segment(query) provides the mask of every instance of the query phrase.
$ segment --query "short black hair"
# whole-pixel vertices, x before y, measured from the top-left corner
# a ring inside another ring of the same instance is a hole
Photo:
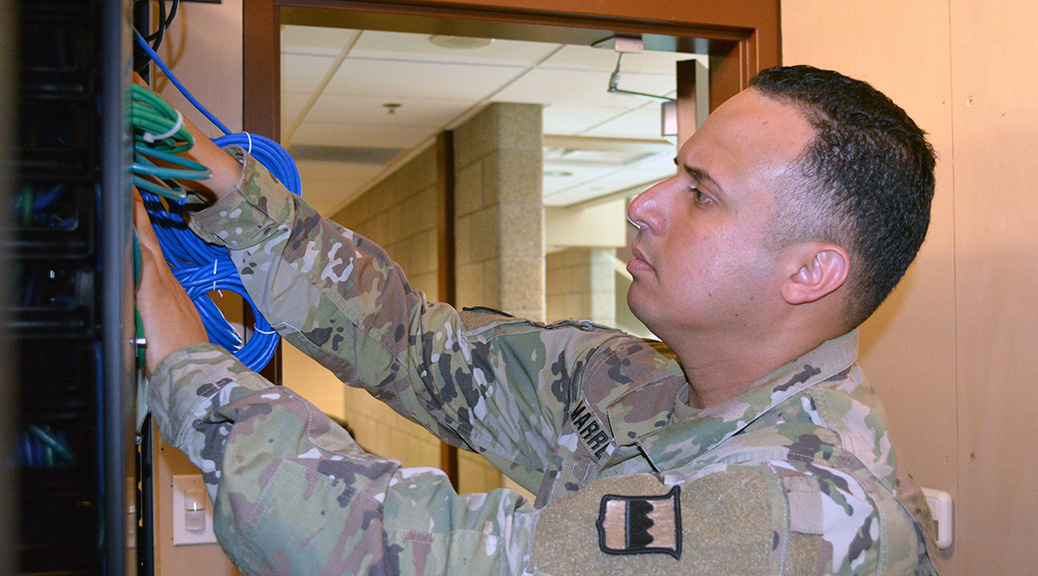
[[[849,253],[852,267],[847,287],[850,291],[844,321],[848,329],[863,323],[891,292],[915,257],[927,233],[935,184],[935,154],[922,129],[893,101],[867,83],[832,71],[802,65],[764,69],[751,82],[752,87],[768,98],[791,105],[803,113],[817,133],[798,158],[799,170],[788,194],[780,195],[778,215],[774,221],[777,234],[785,244],[797,241],[823,241],[837,243]]]

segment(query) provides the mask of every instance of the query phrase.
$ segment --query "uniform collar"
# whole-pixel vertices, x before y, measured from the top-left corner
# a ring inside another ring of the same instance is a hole
[[[638,444],[657,469],[668,469],[694,458],[718,445],[745,428],[760,416],[796,394],[845,370],[855,362],[858,352],[858,331],[854,330],[826,342],[816,348],[758,380],[745,391],[725,402],[702,409],[691,408],[678,400],[666,426],[660,426],[660,422],[625,422],[615,402],[607,408],[607,414],[615,439],[631,439]]]

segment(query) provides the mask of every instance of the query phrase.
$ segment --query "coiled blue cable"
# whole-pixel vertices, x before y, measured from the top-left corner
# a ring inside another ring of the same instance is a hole
[[[251,370],[259,370],[267,364],[275,352],[279,338],[259,311],[242,284],[240,277],[226,249],[205,243],[187,227],[183,220],[184,202],[168,199],[164,203],[159,197],[141,189],[141,194],[166,258],[175,276],[195,303],[211,341],[227,349]],[[241,146],[291,191],[298,195],[302,192],[298,170],[291,156],[274,140],[258,135],[246,133],[233,134],[185,88],[139,33],[135,33],[137,41],[185,98],[226,135],[212,140],[220,147],[235,145]],[[231,326],[210,297],[209,292],[226,290],[240,295],[252,310],[254,319],[254,333],[247,341]]]

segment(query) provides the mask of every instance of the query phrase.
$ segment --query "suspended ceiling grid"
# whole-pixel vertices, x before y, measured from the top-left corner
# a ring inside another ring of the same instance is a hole
[[[497,39],[480,47],[446,47],[432,43],[429,35],[297,26],[284,26],[282,32],[282,139],[298,163],[304,182],[304,196],[322,212],[330,215],[431,143],[439,132],[457,127],[490,102],[534,103],[544,106],[545,155],[543,192],[546,206],[568,206],[640,189],[673,173],[674,147],[660,136],[660,102],[606,92],[618,55],[611,49]],[[666,96],[675,95],[675,62],[695,57],[688,54],[648,51],[624,56],[619,87],[626,90]],[[448,44],[469,43],[468,39],[445,39]]]

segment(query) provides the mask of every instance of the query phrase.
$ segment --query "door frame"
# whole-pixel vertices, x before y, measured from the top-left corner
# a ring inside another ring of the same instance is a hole
[[[453,1],[361,0],[251,0],[243,3],[243,122],[245,130],[277,139],[280,135],[280,27],[282,23],[306,23],[319,17],[323,24],[337,18],[362,28],[393,21],[396,30],[464,34],[466,28],[507,37],[557,41],[559,33],[571,36],[569,43],[589,42],[602,34],[649,34],[689,41],[699,51],[710,55],[710,109],[744,89],[758,71],[781,63],[779,0],[743,0],[739,2],[718,2],[714,0],[612,0],[606,3],[586,0],[486,0]]]

